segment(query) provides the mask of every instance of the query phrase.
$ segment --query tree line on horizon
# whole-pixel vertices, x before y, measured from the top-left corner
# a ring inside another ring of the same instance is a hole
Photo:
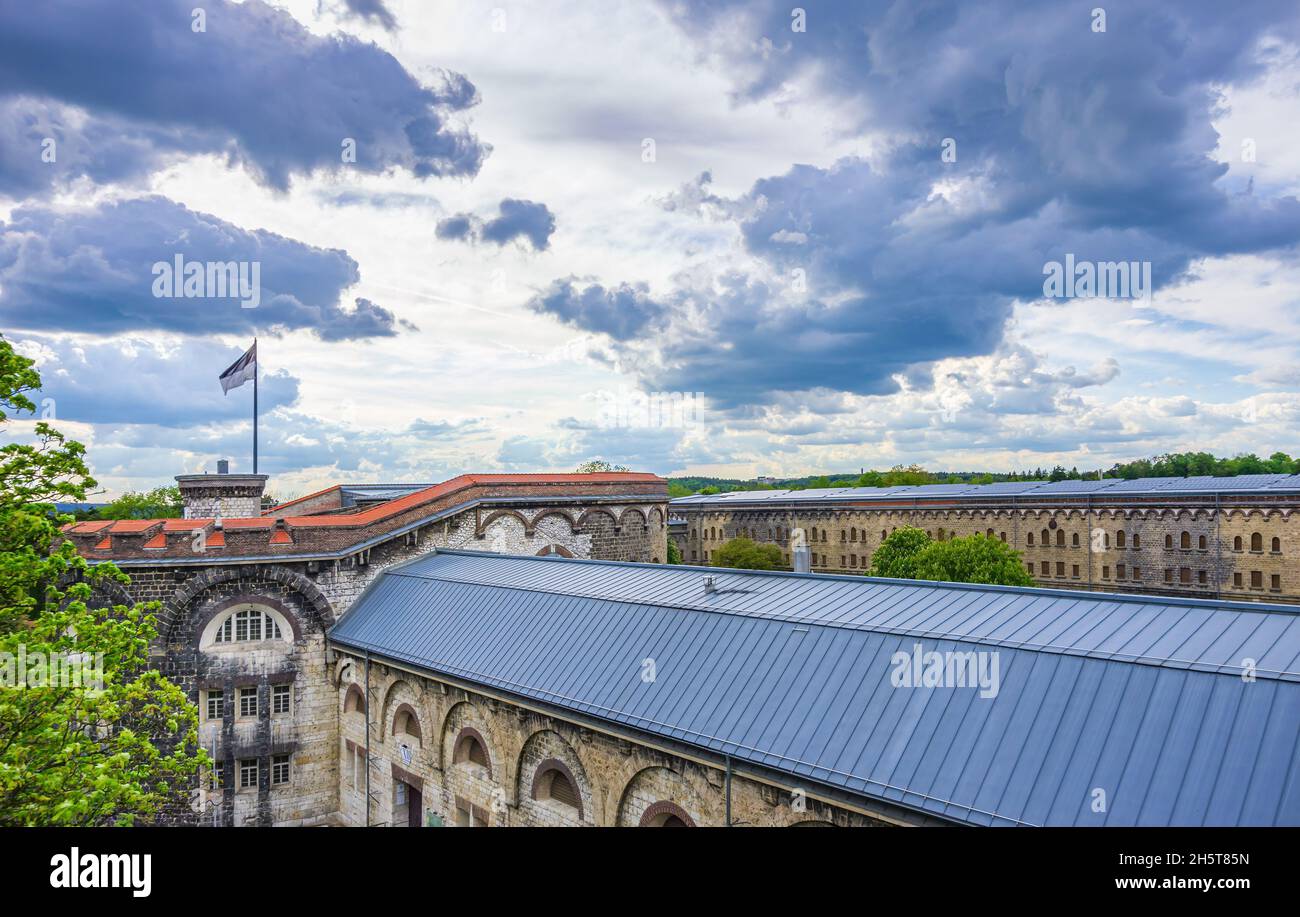
[[[1004,473],[982,472],[931,472],[918,465],[896,465],[887,471],[870,470],[857,474],[827,474],[778,480],[774,483],[701,476],[668,477],[670,497],[738,491],[816,489],[842,487],[882,487],[950,483],[988,484],[997,482],[1126,479],[1205,476],[1226,477],[1249,474],[1300,474],[1300,460],[1278,450],[1265,459],[1251,453],[1228,457],[1217,457],[1207,452],[1170,453],[1151,458],[1113,464],[1110,468],[1081,471],[1077,466],[1068,469],[1060,465]]]

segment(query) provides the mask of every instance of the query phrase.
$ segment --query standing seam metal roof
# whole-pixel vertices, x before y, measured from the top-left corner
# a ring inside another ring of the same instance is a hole
[[[788,773],[793,782],[813,781],[954,820],[978,824],[1123,825],[1300,824],[1300,614],[1292,607],[1028,589],[508,556],[473,552],[438,552],[384,573],[331,632],[332,641]],[[902,689],[891,684],[895,653],[910,654],[918,643],[925,652],[986,652],[998,662],[1000,685],[992,698],[970,688]],[[1106,791],[1106,811],[1091,809],[1096,788]],[[645,659],[654,659],[655,681],[640,678]],[[705,593],[702,576],[714,576],[715,592]]]

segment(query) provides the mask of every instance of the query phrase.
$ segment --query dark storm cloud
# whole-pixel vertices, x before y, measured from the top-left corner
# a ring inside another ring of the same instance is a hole
[[[183,0],[126,0],[106,5],[53,0],[38,4],[0,3],[0,123],[6,141],[0,144],[0,193],[18,196],[45,191],[55,183],[86,175],[98,183],[139,178],[176,158],[193,154],[217,154],[244,166],[263,183],[284,190],[294,175],[342,168],[343,142],[350,137],[357,147],[353,167],[370,173],[402,168],[416,175],[475,175],[491,148],[447,119],[478,100],[473,85],[460,74],[442,73],[436,86],[423,86],[386,51],[350,35],[315,36],[288,13],[256,0],[240,3],[217,0],[203,4],[205,31],[192,31],[194,4]],[[43,139],[55,139],[55,162],[42,161]]]
[[[151,329],[197,334],[310,329],[327,341],[395,335],[402,324],[390,311],[360,298],[351,311],[341,308],[341,292],[359,282],[358,264],[343,250],[318,248],[262,230],[245,230],[210,215],[196,212],[162,197],[153,197],[105,203],[86,210],[64,211],[41,206],[19,207],[8,223],[0,223],[0,309],[7,327],[47,331],[75,331],[102,334]],[[173,265],[178,254],[184,262],[244,263],[250,280],[255,262],[260,288],[256,308],[244,308],[236,297],[182,298],[156,295],[157,264]]]
[[[556,227],[555,216],[544,203],[514,199],[503,199],[498,206],[498,214],[494,217],[485,219],[469,213],[458,213],[439,221],[434,232],[439,239],[490,242],[502,247],[513,240],[527,240],[536,251],[545,251],[549,246],[549,240]]]
[[[109,341],[80,342],[67,337],[19,334],[13,339],[20,352],[37,359],[42,379],[41,398],[53,398],[58,420],[103,424],[147,424],[170,429],[250,418],[251,385],[223,394],[217,376],[240,356],[247,345],[226,345],[210,340],[188,338],[172,348],[127,336]],[[263,348],[259,380],[259,406],[262,412],[295,405],[299,392],[299,379],[274,367],[274,349]],[[182,448],[185,444],[172,441],[169,446]]]
[[[565,280],[528,304],[586,330],[605,332],[620,341],[619,358],[655,390],[702,391],[722,411],[821,387],[868,395],[898,391],[896,377],[923,378],[940,358],[991,354],[1001,342],[1014,301],[1042,298],[1044,264],[1073,254],[1078,261],[1150,261],[1156,287],[1180,278],[1199,257],[1267,251],[1289,258],[1300,239],[1300,200],[1225,188],[1226,165],[1214,160],[1219,87],[1262,75],[1272,38],[1297,39],[1297,10],[1270,3],[1135,3],[1109,8],[1105,32],[1093,32],[1090,9],[1057,3],[807,3],[807,32],[793,33],[790,4],[759,2],[664,4],[710,62],[735,78],[739,104],[766,98],[791,85],[836,97],[859,116],[858,128],[888,135],[892,143],[871,160],[849,157],[827,167],[800,165],[757,182],[745,196],[724,202],[707,192],[708,172],[670,201],[670,208],[691,214],[710,196],[708,214],[730,217],[762,270],[705,278],[696,273],[652,297],[641,287],[639,309],[608,301],[600,285],[584,298]],[[945,138],[955,142],[955,162],[941,159]]]
[[[567,324],[586,330],[604,333],[617,340],[627,340],[640,332],[655,315],[663,311],[663,307],[651,300],[644,284],[634,285],[624,283],[615,288],[607,288],[594,282],[580,288],[583,282],[575,276],[555,281],[545,290],[533,296],[526,304],[528,308],[539,313],[552,315]]]
[[[390,10],[385,6],[383,0],[343,0],[344,6],[351,15],[362,20],[375,23],[388,31],[393,32],[397,30],[397,20]]]

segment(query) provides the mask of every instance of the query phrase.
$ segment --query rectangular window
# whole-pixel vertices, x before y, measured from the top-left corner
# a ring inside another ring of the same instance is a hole
[[[224,760],[219,760],[214,762],[213,773],[214,788],[218,789],[226,787],[225,772],[225,764]]]
[[[1027,571],[1031,576],[1034,571],[1033,562],[1027,562],[1026,565]]]
[[[242,717],[257,717],[257,687],[239,689],[239,715]]]
[[[239,762],[240,780],[240,789],[255,788],[258,786],[258,779],[259,763],[257,759],[244,759]]]
[[[1164,575],[1164,579],[1166,583],[1173,583],[1174,579],[1173,572],[1173,568],[1165,568]]]
[[[1251,588],[1262,588],[1262,571],[1251,571]]]
[[[288,784],[290,781],[290,755],[275,755],[272,760],[272,785],[278,785]]]
[[[1233,584],[1235,588],[1241,588],[1243,585],[1243,578],[1241,572],[1234,572],[1233,577]]]
[[[1134,581],[1137,581],[1141,579],[1141,569],[1136,566],[1132,568],[1131,574]]]
[[[1065,577],[1065,562],[1057,562],[1056,569],[1056,575],[1059,577]]]
[[[1110,579],[1110,566],[1102,566],[1102,579]]]
[[[1198,570],[1198,584],[1207,584],[1207,570]]]
[[[1080,577],[1080,566],[1076,564],[1072,566],[1072,577],[1076,579]]]
[[[1180,570],[1179,575],[1180,583],[1185,584],[1189,584],[1191,581],[1191,569],[1183,566]]]
[[[1049,576],[1049,561],[1042,561],[1040,565],[1041,575],[1044,576]]]
[[[1271,574],[1270,587],[1273,591],[1280,591],[1281,587],[1280,574]]]
[[[208,720],[219,720],[224,717],[225,707],[224,691],[220,690],[209,690],[207,693],[207,708],[206,712]]]
[[[1122,564],[1116,564],[1116,580],[1122,580],[1126,579],[1126,565]]]
[[[272,699],[272,714],[288,714],[290,711],[291,693],[291,686],[287,685],[275,685],[273,688]]]

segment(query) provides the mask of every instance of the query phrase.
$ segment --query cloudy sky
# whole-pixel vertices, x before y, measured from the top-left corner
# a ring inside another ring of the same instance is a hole
[[[434,481],[464,471],[565,470],[594,457],[665,474],[800,474],[919,462],[932,468],[1004,470],[1060,463],[1090,468],[1173,450],[1300,452],[1300,7],[1272,2],[1121,2],[1094,13],[1096,2],[632,2],[360,0],[207,1],[125,0],[109,3],[0,4],[0,330],[39,363],[57,424],[83,441],[108,495],[168,482],[174,474],[251,466],[251,386],[223,395],[216,376],[259,337],[262,467],[281,497],[343,480]],[[1044,269],[1045,265],[1129,261],[1150,270],[1150,296],[1045,296]],[[257,263],[257,307],[204,286],[196,297],[158,295],[156,263]]]

